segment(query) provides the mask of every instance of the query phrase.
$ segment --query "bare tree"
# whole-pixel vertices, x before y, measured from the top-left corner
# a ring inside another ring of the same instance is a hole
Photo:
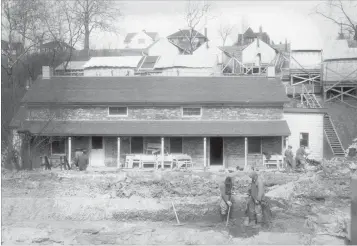
[[[233,34],[234,25],[226,24],[227,25],[221,24],[218,30],[218,33],[222,41],[222,46],[224,46],[228,37]]]
[[[88,50],[90,46],[90,36],[93,30],[98,30],[110,32],[114,32],[114,33],[118,31],[114,24],[118,19],[121,15],[120,9],[116,6],[117,2],[106,0],[76,0],[75,3],[76,7],[74,9],[78,22],[82,24],[84,31],[84,49]]]
[[[342,30],[340,31],[345,31],[349,33],[353,38],[353,40],[357,40],[357,7],[356,2],[352,1],[353,0],[348,1],[336,0],[329,0],[317,6],[315,12],[320,15],[338,25]],[[320,9],[324,7],[326,9]]]
[[[211,8],[211,4],[204,1],[203,3],[199,2],[194,2],[190,0],[189,0],[186,6],[186,9],[184,15],[184,19],[189,30],[189,34],[187,35],[185,34],[186,39],[189,44],[189,49],[188,51],[191,55],[196,48],[197,48],[198,44],[196,37],[197,37],[197,30],[203,19],[206,18],[208,13]]]

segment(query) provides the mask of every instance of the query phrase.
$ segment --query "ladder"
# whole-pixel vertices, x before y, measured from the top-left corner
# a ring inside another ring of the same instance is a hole
[[[343,156],[345,155],[345,151],[339,137],[337,133],[334,125],[331,118],[328,114],[325,114],[324,117],[324,132],[330,147],[332,151],[335,156]]]
[[[302,90],[300,95],[301,97],[301,103],[306,105],[309,108],[321,108],[321,106],[318,100],[317,99],[315,94],[311,93],[307,89],[305,85],[302,85]]]

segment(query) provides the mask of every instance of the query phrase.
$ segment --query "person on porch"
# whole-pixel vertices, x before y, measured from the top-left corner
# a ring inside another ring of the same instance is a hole
[[[220,213],[222,221],[224,221],[228,218],[226,217],[229,216],[231,217],[232,215],[232,211],[228,211],[232,209],[232,204],[231,199],[233,182],[231,177],[226,177],[225,182],[223,183],[221,183],[220,188],[221,199],[220,204]],[[228,212],[230,212],[229,215],[228,214]]]
[[[262,223],[267,226],[270,221],[271,213],[269,201],[267,199],[264,195],[265,191],[265,187],[264,182],[261,177],[258,176],[257,172],[253,171],[248,175],[252,180],[251,187],[248,192],[250,196],[247,206],[246,213],[249,219],[249,226],[254,226],[258,223]]]
[[[295,169],[294,160],[294,155],[292,150],[292,146],[290,145],[289,144],[288,149],[285,150],[284,157],[286,167],[287,171],[293,170]]]

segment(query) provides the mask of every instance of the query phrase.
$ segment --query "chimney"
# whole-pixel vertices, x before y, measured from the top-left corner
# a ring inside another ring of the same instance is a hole
[[[206,44],[206,48],[209,48],[208,41],[207,33],[207,29],[205,26],[204,31],[204,35],[207,39]]]
[[[42,69],[42,79],[50,79],[51,77],[51,71],[49,66],[43,66]]]
[[[285,39],[285,52],[288,52],[288,46],[287,39]]]
[[[262,25],[261,27],[260,25],[259,30],[260,35],[262,35],[263,30],[262,32]]]

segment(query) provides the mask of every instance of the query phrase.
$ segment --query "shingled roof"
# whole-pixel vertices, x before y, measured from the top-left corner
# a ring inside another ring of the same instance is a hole
[[[289,101],[285,93],[283,86],[279,80],[262,77],[169,77],[159,76],[157,77],[53,77],[49,79],[39,79],[32,85],[23,98],[22,102],[32,104],[73,104],[77,105],[112,104],[138,105],[153,104],[177,104],[181,105],[186,104],[194,104],[198,105],[209,104],[256,105],[278,104],[283,106],[284,103]]]

